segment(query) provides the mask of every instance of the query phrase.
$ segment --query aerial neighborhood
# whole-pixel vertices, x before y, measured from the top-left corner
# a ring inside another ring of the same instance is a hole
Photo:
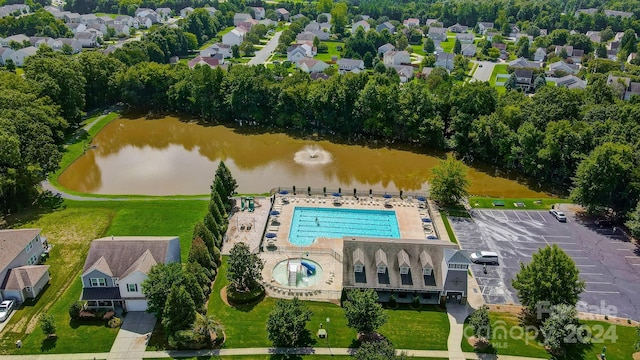
[[[640,59],[638,55],[640,0],[579,2],[549,0],[357,1],[334,0],[294,1],[122,1],[47,0],[36,2],[0,1],[0,359],[108,359],[205,358],[391,359],[638,359],[640,355],[640,134]]]

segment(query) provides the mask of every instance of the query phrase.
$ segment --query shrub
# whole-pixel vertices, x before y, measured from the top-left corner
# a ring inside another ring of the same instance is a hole
[[[116,317],[113,317],[108,321],[107,326],[110,328],[117,328],[121,326],[122,325],[122,321],[120,318]]]
[[[75,302],[70,306],[68,311],[71,318],[72,319],[78,319],[82,310],[82,306],[77,302]]]
[[[169,336],[168,340],[170,347],[177,349],[183,349],[192,350],[201,349],[205,348],[209,346],[208,342],[206,341],[206,337],[202,335],[191,330],[180,330]]]
[[[227,300],[231,303],[240,305],[245,304],[251,303],[261,298],[264,294],[264,288],[260,286],[260,287],[248,292],[238,292],[234,290],[230,287],[227,287]]]
[[[103,320],[107,320],[108,321],[115,317],[115,312],[113,310],[109,310],[111,311],[108,311],[102,316]]]

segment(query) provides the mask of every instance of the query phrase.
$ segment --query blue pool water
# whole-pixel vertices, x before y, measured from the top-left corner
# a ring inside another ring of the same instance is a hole
[[[302,246],[312,244],[317,237],[337,238],[348,236],[388,238],[401,238],[395,211],[389,210],[367,210],[353,209],[319,208],[295,207],[288,239],[292,244]]]

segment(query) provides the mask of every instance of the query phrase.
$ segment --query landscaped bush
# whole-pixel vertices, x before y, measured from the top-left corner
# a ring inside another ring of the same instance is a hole
[[[90,309],[86,310],[82,310],[80,311],[77,319],[85,321],[107,321],[112,319],[115,315],[115,311],[108,309]]]
[[[107,326],[110,328],[117,328],[121,326],[122,325],[122,321],[120,318],[116,317],[113,317],[108,321]]]
[[[169,346],[176,349],[180,349],[193,350],[206,348],[210,345],[207,341],[206,337],[201,334],[197,333],[192,330],[179,330],[169,337]]]
[[[259,287],[249,292],[238,292],[234,290],[229,286],[227,289],[227,300],[231,303],[240,305],[245,304],[251,303],[261,298],[264,294],[264,287]]]
[[[112,311],[108,311],[102,316],[103,320],[107,320],[108,321],[114,318],[115,316],[115,312],[111,310]]]
[[[68,311],[71,318],[72,319],[78,319],[82,310],[82,306],[77,302],[74,302],[70,307]]]

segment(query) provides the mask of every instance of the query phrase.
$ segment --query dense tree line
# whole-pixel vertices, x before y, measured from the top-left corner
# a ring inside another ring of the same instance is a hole
[[[66,26],[63,21],[57,19],[51,14],[43,9],[41,9],[31,14],[25,15],[18,17],[8,16],[0,18],[0,37],[6,37],[18,34],[24,34],[28,36],[46,36],[54,38],[65,37],[69,37],[73,36],[72,32]]]

